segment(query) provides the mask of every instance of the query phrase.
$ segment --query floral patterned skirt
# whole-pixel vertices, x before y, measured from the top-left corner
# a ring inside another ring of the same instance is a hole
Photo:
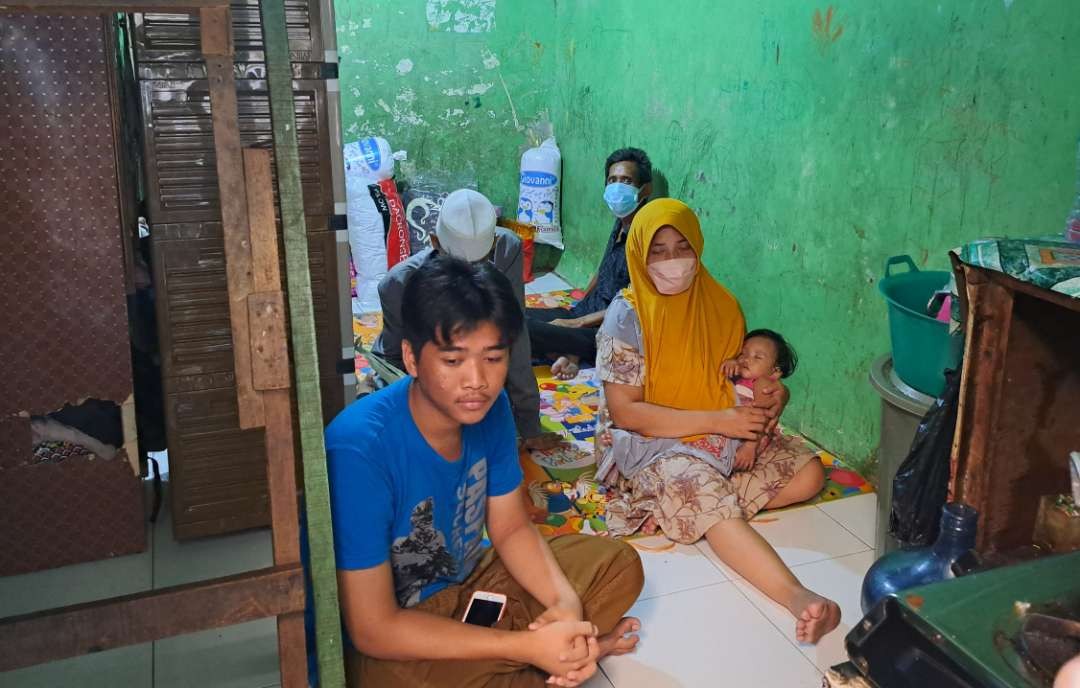
[[[763,451],[749,471],[737,471],[728,478],[700,459],[686,454],[676,454],[653,461],[631,479],[619,478],[619,496],[607,504],[607,523],[610,533],[615,536],[625,536],[636,532],[651,514],[668,539],[687,544],[701,539],[708,529],[720,521],[735,518],[749,520],[786,486],[802,468],[815,458],[815,453],[801,438],[776,435]]]

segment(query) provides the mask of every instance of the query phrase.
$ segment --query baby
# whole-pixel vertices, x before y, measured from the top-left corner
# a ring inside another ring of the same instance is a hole
[[[742,349],[738,357],[724,362],[721,367],[721,374],[725,377],[733,380],[739,406],[752,404],[754,395],[754,383],[758,378],[774,376],[787,379],[795,370],[798,362],[797,354],[783,336],[776,332],[766,329],[760,329],[749,332],[745,337]],[[760,440],[742,442],[736,451],[734,467],[738,470],[745,470],[751,467],[760,452],[768,446],[769,437],[765,437]]]

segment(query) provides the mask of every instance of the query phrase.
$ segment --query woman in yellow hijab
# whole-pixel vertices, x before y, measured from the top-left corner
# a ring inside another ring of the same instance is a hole
[[[687,205],[671,198],[649,202],[635,216],[625,248],[631,286],[611,303],[597,337],[597,372],[604,385],[606,404],[613,423],[597,477],[618,481],[620,495],[608,504],[608,525],[615,536],[658,527],[672,540],[691,544],[704,536],[720,559],[774,600],[788,608],[796,619],[796,638],[813,643],[839,623],[838,605],[803,587],[771,547],[747,522],[762,508],[775,508],[809,499],[821,490],[825,473],[813,451],[797,438],[780,436],[766,446],[747,470],[731,470],[738,440],[757,440],[774,422],[783,406],[784,390],[778,381],[767,380],[755,390],[755,407],[737,406],[731,382],[720,372],[722,362],[739,354],[746,328],[736,298],[713,278],[701,261],[705,248],[698,217]]]

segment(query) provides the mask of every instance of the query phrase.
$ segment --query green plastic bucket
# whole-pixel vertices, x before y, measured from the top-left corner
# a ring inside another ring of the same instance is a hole
[[[946,271],[920,271],[909,255],[891,257],[886,261],[884,278],[879,282],[879,289],[887,302],[894,371],[902,381],[919,391],[937,397],[944,389],[944,370],[956,368],[961,358],[963,337],[949,335],[948,324],[926,315],[927,305],[934,293],[945,287],[949,280],[950,273]],[[907,265],[908,271],[893,274],[893,268],[898,265]]]

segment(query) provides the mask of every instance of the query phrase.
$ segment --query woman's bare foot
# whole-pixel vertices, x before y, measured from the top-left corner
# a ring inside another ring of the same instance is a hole
[[[599,650],[599,658],[611,655],[620,655],[625,654],[633,650],[639,640],[639,636],[635,635],[641,626],[639,619],[632,617],[623,617],[612,631],[598,638]]]
[[[579,372],[579,365],[580,358],[576,356],[569,355],[565,356],[560,356],[551,367],[552,374],[558,379],[563,380],[568,380],[574,378]]]
[[[815,644],[825,635],[837,627],[841,617],[841,612],[839,607],[836,603],[809,590],[804,589],[801,593],[797,594],[788,610],[796,617],[796,638],[799,642]]]

